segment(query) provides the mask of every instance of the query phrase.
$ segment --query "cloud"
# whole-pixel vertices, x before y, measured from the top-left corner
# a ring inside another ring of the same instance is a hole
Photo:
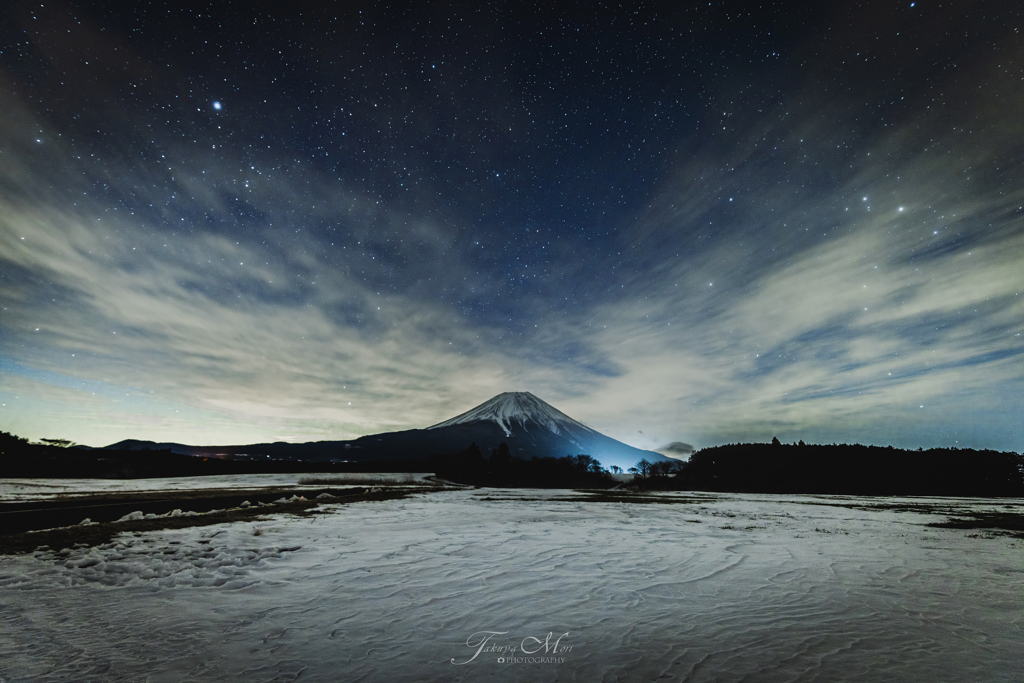
[[[0,208],[0,250],[5,270],[19,274],[0,283],[7,307],[2,352],[31,368],[125,386],[142,386],[166,399],[246,421],[267,418],[316,430],[327,424],[339,436],[356,436],[369,430],[436,422],[468,387],[501,384],[508,364],[483,345],[458,314],[432,297],[432,289],[448,290],[475,277],[455,253],[443,260],[439,254],[456,250],[450,238],[427,220],[405,221],[398,240],[382,239],[380,227],[405,219],[367,206],[355,193],[340,196],[277,180],[262,182],[252,193],[249,211],[270,222],[287,220],[288,207],[312,199],[313,209],[302,218],[305,224],[333,218],[338,234],[317,235],[301,226],[287,232],[284,244],[269,244],[269,233],[256,226],[250,239],[232,239],[198,224],[192,217],[229,215],[231,202],[216,190],[230,174],[198,160],[195,171],[180,170],[173,188],[134,197],[138,205],[155,207],[144,217],[89,194],[67,161],[40,162],[24,148],[4,168],[4,182],[15,192]],[[158,185],[144,182],[150,170],[142,170],[132,189]],[[74,155],[66,148],[44,152],[65,159]],[[172,207],[167,195],[180,195],[184,198]],[[46,180],[48,166],[56,169],[55,179]],[[448,264],[438,269],[432,258]]]
[[[404,424],[407,419],[443,417],[422,396],[431,394],[442,401],[454,382],[469,382],[478,373],[493,373],[487,354],[449,311],[400,294],[378,295],[353,278],[316,263],[310,269],[320,273],[296,296],[295,269],[279,262],[313,257],[299,253],[270,264],[252,245],[237,244],[214,235],[195,235],[165,254],[161,235],[133,233],[132,248],[116,238],[125,225],[87,229],[78,218],[58,212],[13,215],[7,211],[1,245],[10,261],[46,280],[68,297],[58,305],[24,311],[12,327],[12,337],[46,341],[21,355],[25,362],[37,367],[68,372],[74,367],[61,357],[73,353],[90,360],[87,373],[117,384],[141,384],[175,400],[246,416],[298,418],[364,426]],[[347,308],[353,324],[339,320],[338,309]],[[116,263],[126,258],[138,259],[134,268]],[[400,418],[380,409],[381,405],[393,406]],[[262,293],[253,295],[257,280],[266,286]],[[15,290],[12,299],[32,296]]]
[[[31,378],[19,373],[7,371],[0,371],[0,394],[5,395],[5,401],[30,399],[81,406],[91,406],[95,409],[111,402],[109,397],[98,395],[87,388],[78,388],[71,386],[65,386]]]
[[[5,303],[0,355],[53,380],[3,379],[54,421],[58,404],[73,403],[82,416],[76,430],[101,408],[76,399],[75,381],[88,381],[156,402],[102,409],[104,425],[144,423],[170,438],[183,429],[196,441],[332,438],[434,424],[505,390],[530,390],[595,428],[640,447],[739,440],[890,433],[914,446],[970,434],[976,445],[1020,445],[1024,432],[1005,406],[1024,394],[1022,364],[1024,192],[1019,161],[1024,129],[1009,105],[1017,88],[987,53],[971,51],[945,82],[932,82],[926,92],[880,113],[866,107],[864,94],[823,89],[822,73],[848,57],[839,51],[786,95],[761,100],[741,90],[713,93],[701,127],[726,110],[729,134],[680,132],[679,154],[644,208],[599,240],[565,231],[543,244],[536,225],[479,221],[468,207],[442,206],[443,178],[405,202],[389,201],[286,149],[233,149],[229,115],[194,126],[195,136],[222,146],[203,153],[133,119],[121,105],[92,112],[97,125],[124,130],[100,156],[14,96],[0,114],[4,158],[0,210],[0,295]],[[183,78],[162,75],[167,91],[188,98]],[[155,66],[133,62],[134,75],[156,78]],[[69,58],[57,41],[46,55],[56,63]],[[34,408],[23,407],[18,419],[28,426]]]
[[[689,456],[694,451],[694,447],[692,445],[685,443],[676,441],[662,446],[657,451],[663,454],[671,457],[684,458]]]
[[[619,292],[587,310],[572,326],[597,323],[590,341],[595,355],[613,359],[619,372],[609,377],[591,376],[587,393],[567,403],[573,414],[590,414],[592,425],[626,441],[642,427],[649,449],[676,438],[706,444],[771,437],[863,440],[912,446],[942,443],[1017,449],[1024,430],[1004,420],[1008,398],[1023,392],[1024,272],[1019,267],[1024,251],[1024,185],[1008,181],[1021,175],[1012,151],[1022,146],[1007,131],[1021,132],[1021,123],[1010,123],[980,98],[967,95],[975,103],[970,112],[1000,131],[997,136],[971,139],[945,133],[961,123],[932,113],[878,137],[853,158],[830,153],[814,123],[828,117],[805,111],[793,130],[781,131],[786,145],[804,142],[807,155],[779,155],[776,173],[764,173],[774,148],[755,147],[720,158],[699,157],[683,166],[625,238],[623,270],[634,273]]]

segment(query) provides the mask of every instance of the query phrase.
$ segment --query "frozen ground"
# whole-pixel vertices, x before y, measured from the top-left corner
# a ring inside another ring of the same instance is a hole
[[[428,473],[325,473],[303,474],[286,473],[282,474],[262,474],[130,479],[0,479],[0,501],[41,500],[58,496],[70,496],[130,493],[157,491],[176,491],[210,489],[267,488],[291,486],[313,481],[344,485],[348,482],[413,483],[423,482]]]
[[[730,495],[677,496],[677,504],[585,503],[574,492],[481,489],[432,492],[398,500],[325,507],[323,516],[125,535],[106,547],[0,558],[0,681],[581,681],[1012,681],[1024,670],[1024,555],[1021,540],[988,532],[924,527],[956,510],[1020,510],[1021,501]],[[903,511],[888,509],[894,503],[924,507]],[[483,632],[495,632],[475,657]]]

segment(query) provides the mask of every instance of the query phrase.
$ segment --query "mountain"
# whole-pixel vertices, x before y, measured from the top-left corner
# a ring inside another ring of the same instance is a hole
[[[587,436],[598,433],[575,420],[528,392],[507,392],[498,395],[467,412],[428,428],[432,430],[458,425],[463,425],[486,421],[494,422],[510,437],[514,435],[513,428],[516,424],[522,430],[528,429],[528,423],[532,422],[556,434],[561,432],[579,434]]]
[[[198,449],[202,449],[207,447],[194,447],[174,442],[159,442],[131,439],[127,439],[105,447],[105,449],[128,451],[155,450],[169,450],[173,452],[193,455],[198,454]],[[191,452],[189,449],[196,449],[196,453]]]
[[[606,436],[568,416],[529,392],[508,392],[499,395],[465,413],[430,427],[426,431],[438,431],[454,441],[470,439],[478,444],[485,454],[502,442],[507,443],[513,456],[529,459],[533,457],[561,457],[566,455],[587,454],[599,459],[606,468],[615,465],[627,470],[643,457],[652,462],[670,459],[661,454],[636,448]]]
[[[658,453],[633,447],[604,435],[575,420],[528,392],[510,392],[501,394],[462,414],[424,429],[416,429],[370,435],[349,441],[324,441],[293,444],[283,442],[237,446],[188,446],[183,444],[125,441],[106,447],[136,450],[161,449],[198,456],[248,460],[269,458],[289,460],[324,461],[363,461],[428,460],[434,455],[459,452],[475,442],[486,457],[504,441],[514,457],[525,459],[583,454],[594,456],[606,467],[616,465],[627,470],[643,458],[653,462],[670,459]]]

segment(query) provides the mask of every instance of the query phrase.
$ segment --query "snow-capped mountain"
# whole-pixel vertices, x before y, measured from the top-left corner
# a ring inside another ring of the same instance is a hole
[[[599,433],[565,414],[528,392],[511,392],[501,394],[466,412],[427,428],[369,435],[350,441],[324,441],[295,444],[284,442],[238,446],[188,446],[181,444],[155,444],[151,442],[122,442],[111,447],[138,449],[166,448],[174,452],[205,456],[253,459],[266,458],[306,461],[428,461],[434,456],[460,452],[475,443],[486,457],[504,441],[514,457],[525,459],[583,454],[591,455],[607,467],[615,465],[627,470],[645,457],[650,463],[669,459],[659,453],[638,449]]]
[[[502,428],[507,436],[514,436],[513,428],[529,429],[529,422],[554,433],[590,435],[598,433],[570,417],[528,392],[507,392],[498,395],[473,409],[455,417],[428,428],[433,429],[482,421],[492,421]]]
[[[486,454],[502,442],[507,443],[513,455],[524,458],[541,457],[561,457],[566,455],[587,454],[599,459],[606,468],[615,465],[627,469],[643,458],[653,462],[669,459],[655,452],[638,449],[606,436],[570,417],[529,392],[508,392],[499,395],[462,414],[428,428],[425,432],[441,432],[454,441],[472,439]]]

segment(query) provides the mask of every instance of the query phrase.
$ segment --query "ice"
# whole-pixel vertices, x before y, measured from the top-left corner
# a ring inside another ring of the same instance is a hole
[[[37,551],[34,555],[0,557],[0,681],[79,681],[545,681],[1012,681],[1023,671],[1022,634],[1024,560],[1019,539],[990,532],[927,527],[951,512],[1020,510],[1022,501],[689,494],[657,494],[675,504],[586,502],[570,491],[467,489],[418,494],[407,499],[340,505],[324,503],[312,518],[273,514],[264,521],[126,534],[101,547]],[[495,648],[472,659],[482,632],[495,632],[487,643]]]

